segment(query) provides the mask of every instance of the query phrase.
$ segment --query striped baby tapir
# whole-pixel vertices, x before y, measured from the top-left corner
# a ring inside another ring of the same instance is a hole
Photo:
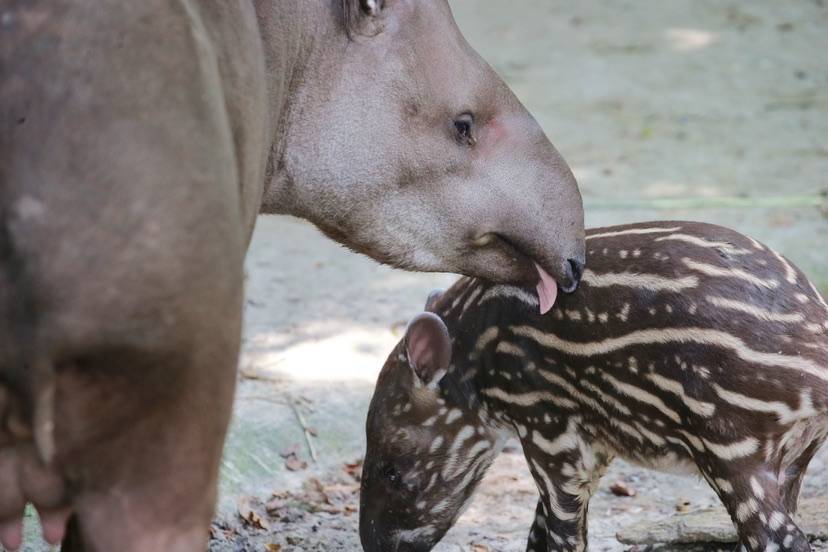
[[[367,420],[367,448],[361,493],[360,534],[366,552],[429,551],[455,522],[507,437],[518,436],[540,495],[528,545],[530,551],[584,550],[587,544],[586,514],[589,500],[610,461],[618,456],[650,468],[699,474],[716,491],[737,528],[741,549],[751,551],[810,550],[809,542],[792,517],[807,464],[828,436],[828,306],[804,274],[778,253],[750,238],[721,227],[691,222],[658,222],[590,230],[587,235],[588,263],[578,292],[560,296],[554,310],[541,316],[535,291],[463,278],[442,295],[430,296],[426,312],[415,317],[380,373]]]

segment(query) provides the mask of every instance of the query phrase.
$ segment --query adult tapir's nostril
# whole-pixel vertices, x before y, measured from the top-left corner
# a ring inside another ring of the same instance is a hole
[[[584,266],[583,262],[573,259],[567,259],[567,276],[568,282],[561,282],[561,289],[566,293],[573,293],[577,288],[583,274]]]

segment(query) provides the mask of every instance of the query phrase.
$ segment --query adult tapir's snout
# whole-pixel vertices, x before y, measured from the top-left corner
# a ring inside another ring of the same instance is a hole
[[[382,262],[413,270],[455,272],[501,282],[531,284],[543,280],[568,292],[576,287],[584,262],[584,224],[581,198],[572,172],[529,113],[500,78],[463,38],[445,0],[390,0],[383,2],[344,1],[347,31],[310,54],[311,65],[322,68],[303,74],[303,86],[296,90],[291,114],[285,121],[285,140],[265,209],[294,214],[311,220],[331,237]]]
[[[494,129],[481,128],[481,151],[475,164],[478,191],[468,197],[458,219],[472,230],[466,263],[480,276],[497,281],[532,283],[544,272],[553,277],[564,292],[571,292],[576,288],[582,274],[585,260],[584,239],[584,214],[580,193],[572,172],[531,116],[516,99],[512,99],[516,115],[488,123]]]

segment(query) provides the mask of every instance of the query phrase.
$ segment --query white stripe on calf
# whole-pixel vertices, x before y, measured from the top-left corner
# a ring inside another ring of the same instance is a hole
[[[673,240],[680,241],[707,248],[715,248],[720,249],[732,255],[743,255],[753,253],[749,250],[736,247],[732,244],[725,242],[716,242],[707,240],[699,237],[686,234],[671,234],[673,235],[657,238],[655,241]]]
[[[747,410],[775,414],[781,424],[788,424],[798,419],[812,416],[816,414],[809,394],[805,392],[801,393],[800,398],[800,408],[796,410],[792,410],[787,403],[779,401],[765,401],[727,390],[714,382],[713,388],[719,396],[733,406]]]
[[[534,460],[530,460],[537,473],[540,477],[543,485],[545,488],[541,489],[546,495],[551,510],[550,514],[558,519],[562,521],[569,521],[574,519],[578,516],[576,512],[566,512],[561,506],[558,500],[556,489],[545,470]]]
[[[578,403],[564,397],[547,392],[538,391],[515,394],[511,394],[499,388],[489,388],[481,391],[482,394],[502,401],[507,403],[525,407],[533,406],[545,402],[550,402],[562,408],[571,409],[578,409]]]
[[[539,306],[539,302],[537,296],[529,293],[517,287],[506,285],[497,285],[490,288],[480,298],[479,305],[494,299],[505,298],[512,298],[517,299],[529,306],[534,308]]]
[[[517,345],[516,344],[504,341],[502,341],[496,346],[495,352],[518,357],[521,358],[525,355],[524,350]]]
[[[615,286],[620,286],[644,289],[652,291],[668,291],[677,293],[690,288],[696,288],[699,284],[699,277],[691,275],[679,278],[669,278],[653,274],[644,274],[629,272],[599,274],[587,269],[583,273],[582,282],[591,287],[601,288]]]
[[[663,227],[652,227],[650,228],[638,228],[588,235],[586,236],[586,240],[601,238],[613,237],[625,235],[636,235],[656,233],[669,233],[681,230],[681,227],[661,228]]]
[[[724,445],[718,443],[714,443],[706,439],[702,439],[706,448],[718,457],[724,460],[732,460],[749,456],[755,453],[759,448],[759,441],[755,438],[749,437],[743,440]]]
[[[743,270],[739,269],[722,268],[717,266],[698,262],[686,257],[681,260],[688,268],[707,275],[717,277],[724,277],[740,279],[761,287],[772,289],[776,289],[779,285],[779,281],[772,279],[764,280]]]
[[[616,398],[605,393],[598,387],[589,381],[584,379],[582,379],[580,383],[586,389],[597,396],[606,404],[611,406],[623,414],[630,416],[632,413],[629,408]]]
[[[656,386],[663,390],[677,395],[691,411],[703,417],[711,417],[715,412],[715,404],[699,401],[687,395],[683,386],[679,381],[670,379],[655,373],[649,373],[645,376],[652,381]]]
[[[748,314],[762,320],[774,322],[791,323],[803,322],[806,319],[802,313],[775,313],[763,308],[746,303],[721,297],[711,296],[707,296],[707,301],[718,307],[737,311]]]
[[[678,413],[671,409],[657,396],[631,384],[625,383],[606,373],[602,373],[601,377],[615,388],[619,392],[643,403],[648,404],[654,407],[676,423],[680,423],[681,419]]]
[[[543,370],[539,370],[539,374],[547,381],[565,390],[570,396],[600,413],[603,417],[608,417],[607,411],[596,401],[590,397],[582,393],[573,385],[557,374]]]
[[[639,330],[619,337],[609,338],[599,341],[582,343],[564,340],[553,334],[543,332],[531,326],[514,326],[509,329],[516,335],[532,339],[542,346],[575,356],[594,356],[601,355],[635,345],[647,345],[691,342],[716,346],[729,349],[742,359],[749,362],[770,366],[787,368],[809,374],[824,381],[828,381],[828,372],[811,360],[797,356],[761,352],[751,349],[739,338],[726,332],[702,328],[677,328]]]
[[[795,270],[793,267],[781,254],[774,250],[771,250],[771,253],[778,259],[785,269],[786,273],[786,279],[788,283],[793,284],[797,284],[797,275]]]

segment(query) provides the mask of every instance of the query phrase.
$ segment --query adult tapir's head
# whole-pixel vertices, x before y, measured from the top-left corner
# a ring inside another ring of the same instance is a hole
[[[275,170],[277,192],[268,192],[275,209],[309,219],[327,234],[355,250],[389,264],[413,270],[455,272],[502,282],[536,283],[540,275],[535,262],[565,290],[575,288],[584,260],[583,204],[573,174],[538,125],[506,85],[462,37],[445,0],[341,0],[326,9],[331,22],[315,37],[302,67],[294,72],[287,116],[282,129],[280,161]]]

